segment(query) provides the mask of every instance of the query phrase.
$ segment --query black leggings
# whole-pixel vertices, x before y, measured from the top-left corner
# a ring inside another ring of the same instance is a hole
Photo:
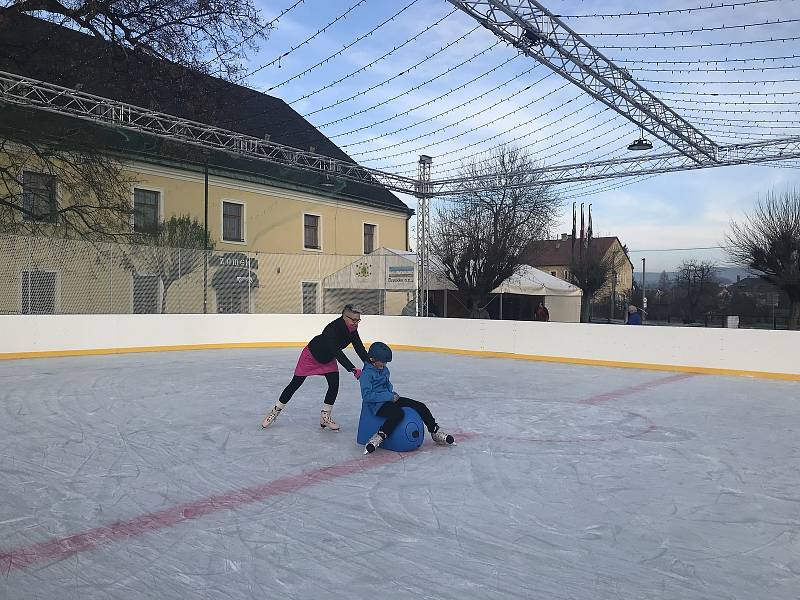
[[[339,382],[339,373],[338,371],[324,374],[328,384],[328,389],[324,399],[324,403],[331,406],[335,403],[338,394]],[[286,404],[297,390],[302,385],[307,376],[301,376],[295,375],[280,395],[279,402]]]
[[[401,397],[395,402],[385,402],[378,410],[376,414],[381,417],[385,417],[386,419],[381,429],[388,437],[404,418],[404,412],[401,407],[410,407],[418,412],[429,432],[433,433],[438,427],[435,420],[427,406],[423,403],[409,398]]]

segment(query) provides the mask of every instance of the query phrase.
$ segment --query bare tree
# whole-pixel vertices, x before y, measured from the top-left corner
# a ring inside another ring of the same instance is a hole
[[[716,269],[715,265],[707,261],[687,260],[680,264],[675,276],[674,287],[677,295],[684,303],[686,322],[695,322],[697,316],[709,307],[714,305],[715,292],[718,291],[718,284],[715,273]]]
[[[503,147],[483,158],[473,161],[462,170],[461,176],[467,179],[466,190],[458,196],[450,198],[437,210],[431,232],[432,252],[441,263],[441,274],[469,296],[471,317],[476,318],[484,310],[491,291],[519,270],[525,250],[532,241],[543,238],[556,217],[561,201],[548,185],[537,184],[537,176],[530,172],[536,165],[528,155],[516,148]]]
[[[601,252],[597,246],[590,242],[587,247],[573,259],[570,265],[570,270],[572,278],[572,283],[583,291],[580,320],[585,323],[589,321],[591,302],[595,300],[599,293],[608,287],[614,272],[621,270],[622,264],[625,259],[623,255],[618,252],[606,253]]]
[[[146,3],[130,0],[99,2],[79,0],[0,0],[0,62],[5,70],[27,74],[31,68],[45,80],[72,87],[77,81],[103,96],[107,89],[127,90],[144,105],[160,110],[165,102],[174,113],[213,123],[220,109],[215,94],[219,81],[200,74],[234,78],[242,69],[244,53],[267,35],[272,24],[263,22],[253,0],[169,0]],[[131,187],[135,179],[125,172],[118,156],[131,144],[125,134],[88,123],[0,102],[0,231],[32,235],[80,236],[92,240],[124,237],[130,233]],[[30,15],[89,34],[109,44],[75,42],[74,37],[54,32],[51,39]],[[165,154],[163,140],[158,148]],[[28,37],[29,29],[39,33]]]
[[[0,0],[9,15],[27,14],[75,28],[125,48],[140,50],[155,57],[168,60],[202,72],[232,78],[243,70],[242,60],[247,50],[255,50],[271,29],[271,23],[264,22],[254,2],[250,0],[162,0],[156,2],[140,2],[136,0],[120,0],[102,2],[83,0]]]
[[[40,235],[64,237],[81,237],[92,240],[112,239],[130,233],[131,201],[131,188],[135,179],[125,173],[120,162],[111,157],[100,154],[85,137],[66,130],[46,138],[29,131],[22,135],[18,131],[12,132],[2,124],[0,133],[0,232],[28,235]]]
[[[796,190],[788,190],[780,194],[772,192],[757,203],[752,214],[741,223],[732,221],[730,233],[726,237],[727,252],[735,262],[756,272],[764,280],[785,291],[789,297],[791,309],[788,325],[790,329],[800,329],[800,193]]]
[[[148,272],[158,277],[162,285],[161,314],[166,313],[167,293],[173,283],[195,271],[203,264],[205,243],[205,230],[202,224],[188,215],[175,216],[157,225],[154,231],[137,235],[134,245],[129,247],[130,254],[126,254],[121,260],[126,269]],[[208,247],[209,251],[213,249],[214,241],[209,238]]]

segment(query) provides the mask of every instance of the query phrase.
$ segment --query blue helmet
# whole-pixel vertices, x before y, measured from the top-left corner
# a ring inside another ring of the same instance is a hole
[[[382,342],[378,341],[371,344],[369,348],[368,355],[369,358],[385,363],[391,362],[392,358],[392,351],[389,346]]]

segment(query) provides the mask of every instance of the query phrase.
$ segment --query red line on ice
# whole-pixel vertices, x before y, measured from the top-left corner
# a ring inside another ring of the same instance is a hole
[[[696,373],[679,373],[673,375],[615,390],[595,395],[579,401],[582,404],[598,404],[651,389],[665,384],[683,380],[696,376]]]
[[[366,457],[361,457],[299,474],[282,477],[268,483],[229,492],[147,514],[125,521],[118,522],[61,538],[11,550],[0,554],[0,572],[7,574],[11,571],[25,568],[35,563],[62,559],[73,554],[150,532],[167,528],[192,519],[196,519],[219,511],[232,509],[264,500],[274,496],[291,493],[311,485],[362,472],[372,468],[397,461],[403,457],[401,453],[382,451]],[[459,438],[469,437],[468,433]]]

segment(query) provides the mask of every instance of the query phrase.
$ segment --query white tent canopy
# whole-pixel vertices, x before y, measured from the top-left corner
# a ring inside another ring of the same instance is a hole
[[[416,254],[409,251],[380,248],[326,277],[323,283],[323,288],[398,291],[414,292],[416,288]],[[528,265],[523,265],[518,272],[492,291],[495,294],[509,294],[544,297],[552,321],[573,322],[579,321],[582,290],[574,285]],[[458,290],[454,284],[436,273],[443,271],[442,266],[432,256],[431,263],[431,277],[429,283],[429,290]]]

